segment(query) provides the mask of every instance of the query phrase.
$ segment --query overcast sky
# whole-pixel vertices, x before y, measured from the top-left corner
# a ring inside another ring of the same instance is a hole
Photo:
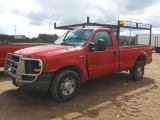
[[[15,24],[16,26],[16,35],[25,35],[28,37],[37,37],[39,33],[52,34],[56,33],[60,35],[65,31],[58,30],[54,30],[53,22],[55,22],[59,25],[66,25],[70,24],[86,22],[86,17],[89,15],[91,22],[99,22],[115,20],[121,19],[134,21],[135,22],[139,22],[148,23],[153,25],[153,33],[155,34],[160,33],[160,0],[132,0],[134,1],[128,0],[0,0],[0,34],[6,34],[15,35]]]

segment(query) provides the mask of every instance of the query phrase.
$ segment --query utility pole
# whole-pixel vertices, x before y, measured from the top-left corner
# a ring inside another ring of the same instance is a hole
[[[131,27],[130,29],[130,33],[129,44],[131,44]],[[131,26],[131,20],[130,22],[130,28]]]
[[[15,36],[16,34],[16,24],[14,30],[15,32]]]
[[[49,35],[50,33],[50,20],[49,22]]]

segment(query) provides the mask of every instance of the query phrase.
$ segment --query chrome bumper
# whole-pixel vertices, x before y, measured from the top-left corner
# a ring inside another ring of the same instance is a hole
[[[41,74],[43,70],[43,63],[40,59],[36,59],[25,57],[21,55],[16,54],[8,53],[6,59],[5,65],[4,68],[4,72],[14,78],[15,78],[17,84],[18,83],[32,83],[36,81],[39,75],[41,75]],[[39,66],[40,71],[31,73],[32,72],[28,72],[28,70],[32,69],[33,69],[32,66],[31,62],[34,62],[32,61],[37,62],[42,66]],[[27,71],[26,69],[27,67],[28,69]],[[26,64],[27,63],[29,64]]]

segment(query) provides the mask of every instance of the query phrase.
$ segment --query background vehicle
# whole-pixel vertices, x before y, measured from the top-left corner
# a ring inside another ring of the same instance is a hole
[[[160,34],[152,34],[151,39],[151,45],[154,50],[158,53],[160,53]],[[142,44],[147,45],[149,42],[149,34],[138,34],[137,33],[136,38],[138,44]]]
[[[8,74],[13,78],[13,84],[20,87],[32,90],[37,90],[42,92],[46,92],[50,91],[53,98],[61,102],[65,102],[73,98],[78,92],[80,88],[80,84],[94,78],[118,72],[125,71],[129,70],[131,75],[132,79],[136,80],[140,80],[143,78],[144,70],[144,65],[151,63],[152,59],[152,49],[150,45],[126,45],[118,46],[120,28],[129,28],[129,26],[124,26],[124,21],[118,21],[118,25],[91,23],[87,17],[87,23],[77,24],[73,25],[56,27],[55,23],[55,29],[66,29],[71,30],[62,35],[53,45],[42,46],[34,47],[23,49],[17,51],[12,54],[8,53],[4,70]],[[102,27],[91,28],[87,28],[75,29],[75,27],[80,26],[86,27],[87,25],[92,26],[100,26]],[[136,29],[140,29],[151,30],[151,26],[147,28],[138,27],[138,22],[136,26],[131,28]],[[115,38],[114,31],[117,32]]]
[[[0,44],[0,67],[4,67],[6,57],[8,52],[10,53],[14,53],[16,51],[20,49],[23,49],[29,47],[37,46],[42,45],[47,45],[44,43],[40,44],[42,43],[34,43],[36,44],[32,43],[21,43],[17,44],[19,43],[11,44],[13,43],[9,43],[7,44]]]

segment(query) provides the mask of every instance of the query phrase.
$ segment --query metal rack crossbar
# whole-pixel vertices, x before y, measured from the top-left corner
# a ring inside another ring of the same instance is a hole
[[[123,21],[123,25],[121,22],[121,20],[118,20],[118,21],[117,25],[108,24],[92,23],[91,24],[90,19],[91,18],[87,17],[87,22],[85,23],[75,24],[63,26],[58,26],[58,28],[55,22],[54,25],[54,29],[58,29],[71,30],[76,29],[76,27],[83,26],[83,27],[90,26],[98,26],[103,27],[110,28],[114,31],[118,33],[116,35],[117,41],[119,41],[120,29],[121,28],[125,28],[136,29],[145,30],[149,30],[150,32],[149,46],[150,44],[151,46],[151,39],[152,25],[150,24],[146,24],[134,22],[132,22],[130,23],[134,23],[136,25],[134,26],[124,25],[125,22],[129,22],[131,21]],[[149,27],[141,27],[141,25],[147,26]]]

